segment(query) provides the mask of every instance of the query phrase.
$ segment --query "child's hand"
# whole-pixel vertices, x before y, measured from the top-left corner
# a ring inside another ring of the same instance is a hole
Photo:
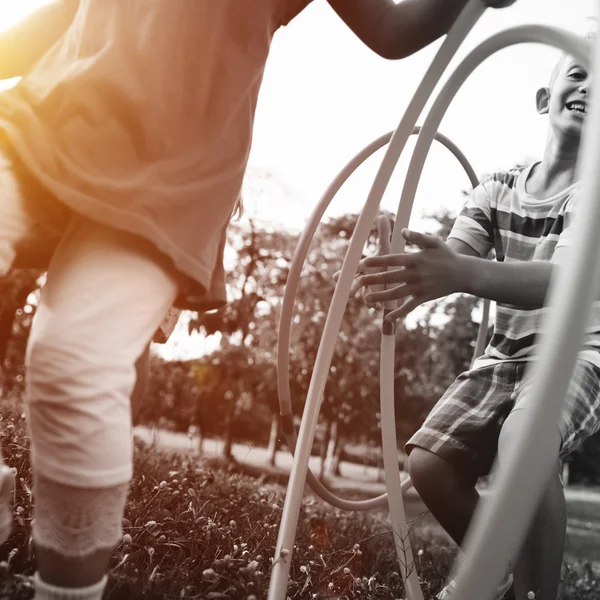
[[[377,273],[381,269],[369,268],[364,264],[364,259],[359,264],[358,270],[354,278],[350,292],[351,296],[356,294],[360,289],[364,302],[380,311],[383,305],[378,302],[371,302],[366,299],[366,295],[371,292],[378,292],[384,290],[384,286],[380,285],[365,287],[360,282],[362,274],[369,273]],[[374,257],[384,256],[390,253],[392,222],[389,217],[382,215],[376,219],[378,233],[377,248]],[[337,282],[340,275],[340,270],[333,275],[334,282]]]
[[[463,276],[465,271],[461,255],[453,250],[439,238],[403,229],[402,236],[409,242],[421,248],[421,252],[411,253],[390,254],[368,258],[361,261],[363,268],[400,267],[395,269],[377,273],[361,275],[358,279],[358,284],[367,288],[391,283],[400,285],[384,291],[368,291],[365,296],[366,301],[371,303],[395,300],[405,300],[400,307],[386,315],[386,320],[393,321],[403,317],[425,302],[464,290]]]

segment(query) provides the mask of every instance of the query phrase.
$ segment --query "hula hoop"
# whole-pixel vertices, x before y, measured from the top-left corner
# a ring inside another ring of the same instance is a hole
[[[297,436],[293,421],[289,367],[290,341],[295,297],[301,277],[301,271],[315,233],[326,210],[335,196],[354,171],[378,150],[390,141],[393,131],[379,137],[357,154],[339,173],[328,187],[313,212],[298,242],[292,261],[286,284],[279,323],[277,350],[277,380],[282,428],[288,446],[293,455],[297,442]],[[309,468],[307,472],[307,482],[316,494],[335,507],[351,511],[363,511],[386,505],[387,493],[370,499],[359,501],[347,500],[336,495],[319,480]],[[472,166],[459,148],[443,134],[436,132],[434,138],[450,151],[456,158],[465,171],[472,187],[475,188],[479,182]],[[474,354],[474,358],[482,354],[488,328],[489,302],[485,301],[483,314]],[[405,492],[412,484],[409,477],[402,482],[402,488]],[[418,135],[422,127],[415,127],[411,135]]]
[[[299,433],[299,439],[289,480],[275,552],[268,596],[272,600],[281,600],[285,598],[294,541],[306,474],[323,391],[334,349],[335,342],[356,269],[381,200],[399,157],[426,103],[450,61],[466,36],[487,8],[478,0],[471,0],[451,29],[420,84],[391,140],[355,229],[340,273],[326,321],[312,376]],[[409,577],[411,587],[420,588],[414,568]]]

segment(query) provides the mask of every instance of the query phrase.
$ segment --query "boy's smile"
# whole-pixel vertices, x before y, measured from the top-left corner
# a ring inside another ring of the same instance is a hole
[[[565,57],[560,64],[553,82],[549,91],[549,98],[548,111],[551,124],[555,132],[565,134],[573,134],[580,136],[583,122],[587,114],[589,89],[591,77],[589,76],[588,71],[573,60]]]
[[[586,103],[582,101],[571,101],[566,104],[567,110],[582,115],[582,116],[586,114]]]

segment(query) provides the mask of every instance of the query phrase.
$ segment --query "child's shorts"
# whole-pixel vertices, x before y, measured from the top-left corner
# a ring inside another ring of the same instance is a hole
[[[503,424],[509,414],[522,399],[529,384],[522,381],[528,362],[506,361],[462,373],[450,387],[432,410],[421,427],[405,445],[407,454],[415,447],[421,447],[445,459],[467,478],[478,478],[489,474],[497,453],[499,436]],[[600,429],[600,368],[585,360],[579,360],[570,383],[560,424],[562,444],[560,453],[561,457],[566,456],[588,437]]]

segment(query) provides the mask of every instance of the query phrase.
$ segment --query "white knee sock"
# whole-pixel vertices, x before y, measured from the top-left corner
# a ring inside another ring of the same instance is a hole
[[[101,600],[107,581],[106,575],[97,583],[90,586],[75,588],[65,588],[49,584],[43,581],[37,572],[34,574],[34,583],[35,591],[34,600]]]

